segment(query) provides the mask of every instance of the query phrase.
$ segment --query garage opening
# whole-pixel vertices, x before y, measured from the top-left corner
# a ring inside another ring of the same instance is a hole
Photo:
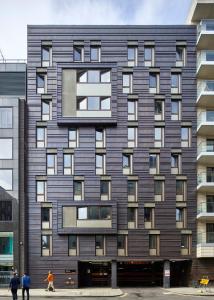
[[[136,262],[129,261],[125,262],[118,262],[117,266],[118,286],[134,287],[137,286],[162,286],[163,284],[163,262],[140,262],[142,261]]]
[[[191,266],[192,262],[190,260],[186,260],[184,261],[171,261],[170,264],[170,285],[171,287],[188,286],[190,279],[191,275]]]
[[[109,262],[79,262],[79,287],[110,287],[111,285],[111,263]]]

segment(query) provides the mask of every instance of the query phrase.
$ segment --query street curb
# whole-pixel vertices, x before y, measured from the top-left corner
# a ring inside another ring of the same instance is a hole
[[[182,295],[189,296],[209,296],[207,297],[212,296],[212,297],[214,296],[214,292],[213,292],[209,294],[199,293],[201,292],[195,293],[188,293],[182,292],[184,293],[172,291],[170,289],[166,289],[162,288],[162,290],[169,292],[169,293],[182,296]]]

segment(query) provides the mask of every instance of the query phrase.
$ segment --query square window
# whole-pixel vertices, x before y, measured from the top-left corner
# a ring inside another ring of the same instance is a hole
[[[13,124],[13,111],[12,107],[0,107],[0,128],[12,128]]]

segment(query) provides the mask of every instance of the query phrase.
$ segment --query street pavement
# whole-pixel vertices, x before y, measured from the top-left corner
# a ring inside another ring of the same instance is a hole
[[[90,300],[94,299],[105,300],[132,300],[156,300],[154,299],[161,300],[180,300],[184,299],[189,300],[202,300],[206,299],[205,293],[201,293],[201,290],[199,289],[184,288],[174,289],[152,288],[124,288],[122,290],[123,294],[119,296],[111,297],[105,296],[107,297],[101,296],[100,297],[88,296],[84,297],[78,296],[67,297],[57,296],[57,293],[53,295],[52,293],[48,293],[45,298],[44,296],[37,297],[30,297],[30,299],[35,300],[37,299],[42,300],[50,299],[51,298],[57,300],[67,299],[78,300]],[[0,297],[0,300],[5,300],[10,299],[13,297]],[[194,291],[197,294],[192,295],[189,293]],[[180,294],[181,292],[186,293],[185,295]],[[214,297],[211,297],[207,299],[213,299]],[[20,296],[17,300],[21,300]]]

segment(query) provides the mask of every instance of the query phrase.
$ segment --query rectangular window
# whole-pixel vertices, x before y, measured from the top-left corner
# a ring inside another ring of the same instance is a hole
[[[93,62],[100,62],[101,60],[101,47],[99,46],[91,46],[90,49],[90,60]]]
[[[42,148],[47,147],[47,128],[45,127],[37,127],[36,130],[36,139],[37,137],[36,144],[37,148]]]
[[[127,215],[128,225],[128,229],[136,229],[137,227],[137,208],[133,208],[131,207],[130,209],[130,206],[127,210]]]
[[[177,207],[176,210],[176,228],[185,228],[186,226],[186,209],[182,207]]]
[[[70,130],[69,128],[68,135],[68,140],[69,148],[74,148],[78,147],[79,141],[79,133],[77,128],[71,128]]]
[[[117,237],[117,242],[118,256],[127,256],[128,254],[127,236],[128,235],[124,235],[120,234]]]
[[[137,66],[138,48],[135,46],[128,46],[128,66],[133,67],[133,66]]]
[[[107,69],[95,70],[88,70],[85,69],[77,71],[77,83],[110,83],[111,81],[111,70]]]
[[[171,76],[171,93],[174,94],[180,94],[181,92],[181,74],[179,73],[172,73]]]
[[[12,128],[13,124],[13,111],[12,107],[0,107],[0,128]]]
[[[214,213],[214,195],[207,195],[206,198],[206,212],[210,213]]]
[[[214,223],[206,223],[206,243],[214,243]]]
[[[214,167],[207,167],[207,173],[206,171],[207,175],[206,181],[209,182],[214,182]]]
[[[13,139],[9,138],[11,139],[5,138],[0,138],[0,159],[12,159],[13,157]]]
[[[182,67],[186,65],[186,47],[184,46],[176,45],[176,66],[178,67]]]
[[[111,198],[111,181],[107,180],[100,180],[100,194],[101,200],[110,200]]]
[[[176,180],[176,201],[186,201],[187,188],[186,186],[187,184],[185,180]]]
[[[41,52],[42,62],[42,67],[47,67],[52,66],[52,47],[47,45],[46,47],[46,45],[42,45],[41,51],[42,53]]]
[[[131,73],[124,73],[123,76],[123,93],[131,94],[133,90],[133,74]]]
[[[106,146],[106,140],[105,129],[103,128],[96,128],[95,132],[96,144],[96,148],[105,148]]]
[[[111,215],[111,207],[107,206],[90,206],[88,207],[79,207],[78,210],[78,220],[111,220],[112,216]]]
[[[52,235],[42,235],[41,238],[41,255],[44,256],[52,256]]]
[[[106,170],[106,155],[104,154],[96,154],[96,173],[97,175],[101,175],[105,174]]]
[[[206,151],[209,152],[214,152],[214,139],[207,139],[206,142]]]
[[[42,121],[45,121],[52,120],[52,101],[48,100],[42,100],[42,109],[41,107],[42,115]]]
[[[84,60],[84,47],[80,45],[79,46],[77,45],[73,47],[73,60],[76,62],[83,62]]]
[[[96,235],[95,238],[95,244],[96,256],[104,256],[105,254],[105,237],[102,235]]]
[[[181,147],[191,147],[191,128],[189,127],[181,127]]]
[[[47,74],[45,73],[37,73],[36,77],[37,83],[37,94],[46,94],[47,92]]]
[[[127,190],[128,198],[128,202],[137,202],[138,200],[138,182],[134,180],[128,180],[127,183]]]
[[[84,181],[82,180],[74,180],[73,185],[74,193],[73,191],[74,195],[74,200],[76,201],[80,201],[84,200]]]
[[[150,174],[159,174],[160,170],[160,155],[156,153],[150,153],[149,156],[149,168]]]
[[[138,101],[136,100],[128,100],[128,120],[131,121],[137,121],[138,119]]]
[[[176,120],[174,121],[181,120],[181,100],[177,100],[171,99],[171,120]]]
[[[192,236],[188,234],[181,234],[181,255],[190,255],[191,253]]]
[[[154,66],[155,62],[155,50],[153,46],[145,46],[144,49],[144,60],[145,66],[150,67]]]
[[[47,174],[50,175],[56,175],[57,173],[57,155],[55,154],[47,154]]]
[[[47,183],[46,181],[38,180],[40,181],[36,181],[36,190],[37,202],[46,202],[47,200]]]
[[[149,237],[149,255],[152,256],[156,256],[160,255],[160,236],[156,234],[150,234]]]
[[[77,97],[77,110],[96,111],[106,111],[111,109],[111,98],[109,97],[102,97],[94,96],[91,96],[87,97]]]
[[[52,208],[48,207],[42,207],[41,210],[41,228],[44,229],[52,229]]]
[[[159,73],[153,72],[151,73],[149,73],[149,89],[150,93],[154,93],[155,94],[159,93]]]
[[[0,169],[0,187],[6,190],[8,190],[8,191],[13,189],[13,170],[11,169]]]
[[[6,255],[13,255],[13,233],[11,232],[0,232],[0,256],[3,255],[3,256]],[[4,261],[4,258],[3,259]]]
[[[154,103],[155,107],[154,108],[155,113],[154,116],[156,121],[163,121],[165,117],[164,110],[164,101],[162,100],[155,100]]]
[[[128,154],[123,154],[123,174],[126,175],[132,174],[133,170],[132,165],[133,167],[132,160],[132,154],[126,153]]]
[[[3,221],[12,221],[12,201],[7,201],[1,200],[0,203],[0,222]]]
[[[64,175],[72,175],[73,173],[73,155],[69,153],[67,153],[65,154],[64,152],[63,157],[63,163]]]
[[[144,221],[145,227],[146,229],[150,229],[154,228],[154,208],[152,207],[144,207]]]
[[[155,201],[164,201],[164,200],[165,186],[164,188],[165,183],[164,180],[154,180],[154,193]]]
[[[137,147],[138,137],[138,128],[136,127],[128,127],[128,147],[131,148]]]
[[[164,147],[164,127],[155,127],[155,137],[154,146],[159,148],[160,147]]]
[[[70,256],[74,256],[78,255],[78,237],[75,235],[68,235],[68,255]]]
[[[177,153],[171,153],[171,174],[181,174],[181,154]]]

